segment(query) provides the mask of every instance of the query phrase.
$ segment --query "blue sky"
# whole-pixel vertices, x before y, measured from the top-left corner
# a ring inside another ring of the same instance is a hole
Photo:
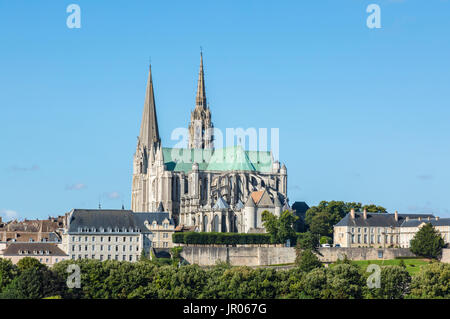
[[[173,128],[187,126],[194,103],[199,61],[199,47],[203,46],[207,94],[215,126],[222,129],[229,127],[280,128],[280,157],[288,169],[289,201],[305,201],[311,206],[323,200],[359,201],[365,204],[374,203],[404,213],[429,212],[450,218],[450,58],[450,0],[342,1],[156,1],[0,1],[0,217],[43,218],[65,213],[73,208],[97,208],[100,199],[103,208],[130,208],[132,163],[144,99],[149,57],[151,57],[160,130],[164,146],[174,145],[170,138]],[[73,2],[81,7],[81,29],[68,29],[66,7]],[[368,29],[366,7],[373,2],[381,7],[381,29]]]

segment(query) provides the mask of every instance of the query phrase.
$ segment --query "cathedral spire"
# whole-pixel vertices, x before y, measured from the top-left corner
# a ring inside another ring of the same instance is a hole
[[[159,133],[156,113],[154,93],[151,69],[151,64],[149,67],[149,72],[147,84],[145,100],[142,120],[139,139],[141,144],[147,148],[147,149],[151,148],[160,142],[160,138]]]
[[[197,91],[196,100],[196,107],[200,107],[204,109],[205,109],[207,108],[206,97],[205,85],[204,76],[203,61],[202,50],[200,53],[200,67],[199,74]]]

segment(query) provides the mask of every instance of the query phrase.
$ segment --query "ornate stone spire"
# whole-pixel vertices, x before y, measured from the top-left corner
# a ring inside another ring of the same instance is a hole
[[[160,143],[160,139],[157,120],[155,104],[154,91],[153,86],[151,68],[151,64],[149,67],[149,72],[145,100],[142,120],[139,139],[141,145],[149,149],[155,146]]]
[[[196,105],[194,110],[191,114],[191,121],[189,127],[189,148],[202,149],[210,149],[214,148],[213,142],[214,138],[213,133],[213,125],[211,121],[211,113],[209,107],[207,104],[205,86],[202,51],[200,57],[200,66],[196,98]]]
[[[206,96],[205,86],[204,75],[203,62],[202,51],[200,54],[200,68],[199,72],[198,83],[196,99],[196,108],[200,107],[204,109],[208,108],[207,107]]]

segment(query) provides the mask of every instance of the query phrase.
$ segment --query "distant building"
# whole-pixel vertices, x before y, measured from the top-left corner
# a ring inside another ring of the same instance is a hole
[[[403,223],[408,220],[415,219],[434,219],[435,217],[431,214],[399,214],[396,211],[394,214],[384,213],[369,213],[365,210],[362,212],[355,212],[353,208],[345,217],[334,226],[334,245],[338,244],[342,247],[400,247],[402,242],[401,235],[401,228]]]
[[[65,226],[64,221],[64,216],[54,218],[54,216],[44,220],[27,220],[19,221],[15,220],[8,222],[0,222],[0,243],[19,242],[59,242],[61,239],[61,234]]]
[[[422,227],[427,223],[431,223],[434,227],[436,229],[440,232],[443,239],[446,244],[450,244],[450,218],[441,218],[437,217],[433,218],[429,217],[425,218],[420,217],[416,219],[411,219],[407,218],[400,226],[400,246],[402,247],[409,248],[411,240],[420,229]]]
[[[44,243],[28,242],[30,243],[22,242],[15,242],[8,244],[2,253],[2,258],[9,259],[15,264],[22,259],[26,257],[34,258],[38,260],[42,263],[50,267],[59,262],[65,260],[69,258],[69,256],[55,244],[49,243]]]
[[[135,213],[129,210],[92,210],[74,209],[67,216],[67,222],[68,226],[63,236],[62,245],[63,249],[68,253],[71,259],[87,259],[133,261],[138,261],[143,250],[148,257],[152,248],[170,248],[173,246],[172,237],[175,227],[173,220],[169,217],[169,213],[163,212]]]
[[[301,202],[297,201],[292,205],[292,209],[294,212],[295,216],[299,217],[298,218],[294,225],[296,232],[305,232],[306,230],[306,222],[305,224],[306,214],[307,210],[311,207],[305,202]]]

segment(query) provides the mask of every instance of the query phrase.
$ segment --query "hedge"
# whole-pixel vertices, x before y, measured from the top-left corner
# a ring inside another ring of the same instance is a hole
[[[265,234],[258,233],[254,234],[242,233],[227,233],[205,232],[178,232],[173,234],[173,243],[188,244],[206,245],[219,244],[225,244],[229,245],[240,244],[273,244],[270,234]]]

